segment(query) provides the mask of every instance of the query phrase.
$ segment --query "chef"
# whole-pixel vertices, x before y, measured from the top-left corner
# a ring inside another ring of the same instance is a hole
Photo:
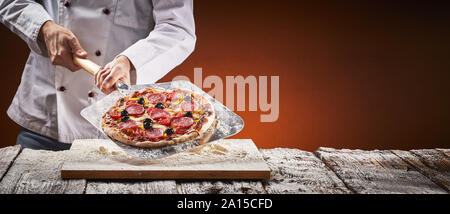
[[[26,148],[55,150],[69,149],[74,139],[103,138],[103,134],[96,129],[80,115],[80,111],[114,90],[119,80],[129,84],[150,84],[157,81],[186,59],[193,50],[196,42],[192,0],[81,0],[36,1],[28,0],[0,0],[0,21],[27,43],[31,51],[23,71],[21,82],[7,113],[11,119],[22,127],[16,142]],[[73,63],[73,55],[82,58],[88,58],[104,67],[93,76]]]

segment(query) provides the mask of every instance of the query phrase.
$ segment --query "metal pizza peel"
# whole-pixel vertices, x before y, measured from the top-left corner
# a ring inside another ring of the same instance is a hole
[[[129,155],[138,158],[151,159],[162,158],[188,150],[199,146],[208,143],[228,137],[232,136],[240,132],[244,126],[244,122],[242,118],[198,87],[189,81],[176,81],[172,82],[126,86],[119,86],[117,90],[99,100],[95,103],[83,109],[80,114],[96,128],[102,133],[105,139],[109,139],[118,145]],[[217,119],[217,125],[209,130],[211,135],[209,139],[205,140],[198,138],[178,144],[155,148],[146,148],[136,147],[124,144],[107,136],[103,131],[101,125],[101,119],[103,114],[112,107],[117,100],[122,97],[144,88],[151,88],[165,91],[169,91],[177,88],[190,90],[205,97],[213,105]],[[92,74],[98,71],[100,67],[90,60],[84,59],[81,62],[74,57],[76,64],[80,65],[85,70]]]

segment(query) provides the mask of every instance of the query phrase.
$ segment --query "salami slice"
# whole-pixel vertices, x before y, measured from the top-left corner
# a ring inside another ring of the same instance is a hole
[[[139,128],[136,128],[132,130],[131,134],[135,136],[142,136],[144,134],[144,130],[143,130]]]
[[[155,139],[159,138],[163,136],[163,130],[158,128],[151,128],[153,129],[146,130],[144,134],[145,136],[146,137],[150,139]]]
[[[123,122],[119,124],[119,126],[120,130],[125,131],[129,129],[133,129],[138,127],[138,124],[133,120],[129,119],[125,122]]]
[[[176,102],[180,100],[182,97],[183,99],[183,93],[180,91],[174,91],[168,94],[167,95],[167,100],[171,102]]]
[[[135,104],[139,103],[136,101],[138,100],[128,100],[126,103],[126,105]]]
[[[177,118],[184,117],[185,113],[183,112],[177,112],[171,116],[174,118]]]
[[[152,119],[158,119],[166,117],[169,117],[170,119],[170,114],[166,111],[165,110],[151,107],[147,109],[147,113],[149,114]]]
[[[144,107],[141,105],[136,103],[132,103],[132,104],[127,105],[125,109],[128,113],[130,115],[134,116],[138,115],[142,115],[145,111]]]
[[[121,113],[115,109],[112,110],[108,113],[110,117],[114,119],[118,119],[121,118]]]
[[[177,128],[175,131],[176,134],[183,134],[187,133],[188,128]]]
[[[164,117],[157,119],[157,123],[162,124],[160,125],[164,125],[166,126],[171,124],[171,119],[168,117]]]
[[[180,105],[180,106],[183,111],[194,111],[198,110],[200,105],[196,102],[192,101],[183,101]]]
[[[145,90],[143,91],[135,91],[137,92],[133,93],[132,98],[136,98],[140,96],[145,95],[150,92],[148,91],[150,90]]]
[[[188,117],[179,117],[181,118],[176,118],[172,121],[171,125],[175,127],[184,128],[189,128],[194,122],[192,118]]]
[[[151,104],[162,103],[166,101],[166,96],[164,94],[160,93],[153,93],[147,96],[147,98],[149,103]]]

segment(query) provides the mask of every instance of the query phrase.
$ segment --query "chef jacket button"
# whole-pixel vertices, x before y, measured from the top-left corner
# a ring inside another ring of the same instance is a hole
[[[92,98],[93,97],[95,96],[95,93],[91,91],[91,92],[88,93],[88,96]]]
[[[68,1],[66,1],[62,4],[66,7],[69,8],[71,5],[72,4]]]
[[[63,92],[67,89],[63,86],[60,86],[58,89],[59,91]]]
[[[98,49],[95,53],[96,56],[100,56],[101,54],[101,53]]]
[[[102,11],[104,14],[109,15],[110,14],[110,10],[108,8],[104,8]]]

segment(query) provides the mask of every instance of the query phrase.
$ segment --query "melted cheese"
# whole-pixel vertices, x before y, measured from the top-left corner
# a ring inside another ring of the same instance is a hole
[[[168,128],[169,127],[159,124],[153,124],[152,127],[155,128],[159,128],[164,130]]]
[[[146,118],[144,117],[136,117],[138,118],[131,116],[129,116],[129,118],[137,122],[141,122]]]
[[[131,116],[129,116],[129,119],[134,121],[138,123],[138,127],[144,130],[146,129],[143,126],[143,120],[150,117],[138,117],[138,118]],[[158,124],[154,124],[156,123],[152,124],[152,127],[155,128],[159,128],[163,130],[164,131],[168,128],[170,127],[164,125]]]

